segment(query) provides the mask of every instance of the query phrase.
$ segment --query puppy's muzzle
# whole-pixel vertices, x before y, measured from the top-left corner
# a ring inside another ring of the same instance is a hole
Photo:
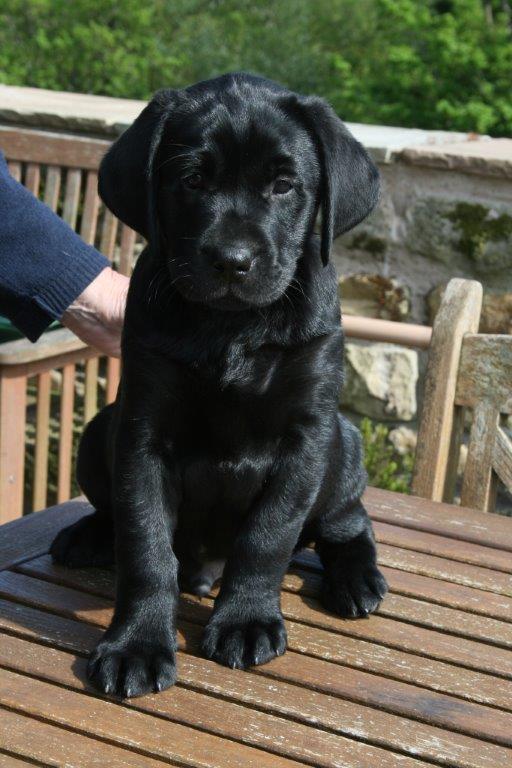
[[[255,259],[250,248],[242,246],[232,246],[228,247],[209,247],[207,255],[217,277],[222,280],[229,283],[234,282],[241,282],[246,278],[253,267]]]

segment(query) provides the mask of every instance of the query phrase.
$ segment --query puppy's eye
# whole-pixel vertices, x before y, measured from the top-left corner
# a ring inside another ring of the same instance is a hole
[[[194,190],[202,188],[204,181],[203,176],[199,173],[194,173],[190,175],[183,178],[182,182],[186,188],[192,189]]]
[[[277,179],[274,183],[272,194],[285,194],[289,192],[292,188],[291,182],[286,179]]]

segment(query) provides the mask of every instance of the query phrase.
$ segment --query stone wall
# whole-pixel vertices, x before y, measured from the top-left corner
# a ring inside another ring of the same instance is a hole
[[[512,320],[512,140],[442,132],[353,124],[348,124],[353,133],[366,146],[378,164],[382,175],[382,196],[377,210],[363,223],[335,243],[334,256],[340,277],[340,293],[344,312],[407,321],[431,322],[444,284],[454,275],[479,279],[485,287],[483,331],[511,332]],[[127,127],[143,108],[144,102],[0,85],[0,124],[37,127],[99,137],[115,137]],[[414,421],[416,417],[417,386],[425,360],[415,352],[390,345],[366,345],[351,342],[347,352],[347,384],[344,405],[362,414],[390,421]]]

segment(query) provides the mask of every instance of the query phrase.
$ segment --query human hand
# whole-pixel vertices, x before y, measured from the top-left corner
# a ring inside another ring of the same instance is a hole
[[[120,357],[121,351],[121,334],[124,318],[129,279],[107,266],[86,288],[65,311],[60,322],[87,344],[110,356]]]

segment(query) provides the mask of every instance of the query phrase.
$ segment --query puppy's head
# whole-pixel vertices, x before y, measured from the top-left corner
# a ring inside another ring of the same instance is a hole
[[[240,309],[268,304],[278,299],[292,282],[299,259],[305,256],[318,212],[321,216],[320,254],[326,265],[333,238],[355,226],[373,209],[378,197],[378,172],[361,145],[352,136],[330,107],[321,99],[298,96],[272,82],[246,74],[227,75],[177,91],[160,91],[106,155],[100,169],[100,193],[107,206],[123,221],[149,239],[153,251],[164,261],[174,287],[188,300],[202,302],[221,309]]]

